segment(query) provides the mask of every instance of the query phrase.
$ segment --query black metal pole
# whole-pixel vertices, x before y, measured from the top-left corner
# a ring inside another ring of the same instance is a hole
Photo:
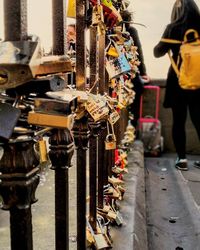
[[[101,123],[101,129],[100,134],[98,138],[98,206],[99,208],[103,208],[104,204],[104,199],[103,188],[104,184],[105,176],[104,168],[106,159],[106,154],[104,142],[106,137],[106,123]]]
[[[74,152],[74,145],[72,136],[69,130],[54,129],[52,134],[49,140],[50,147],[49,156],[51,160],[52,165],[52,169],[55,170],[55,225],[56,246],[56,250],[64,250],[69,249],[69,213],[68,190],[68,169],[71,165],[71,159]]]
[[[76,3],[76,37],[77,35],[76,44],[76,63],[77,61],[76,68],[76,86],[78,90],[85,90],[86,82],[86,55],[85,36],[85,30],[86,26],[85,17],[85,8],[86,8],[84,0],[77,0]]]
[[[5,40],[8,41],[12,41],[25,40],[27,36],[27,0],[14,0],[16,1],[10,0],[4,0],[4,18],[5,36]]]
[[[68,198],[69,194],[68,185],[68,167],[70,167],[70,163],[73,152],[73,140],[71,136],[70,131],[66,130],[54,130],[54,134],[51,138],[51,148],[50,155],[51,161],[53,161],[52,165],[55,170],[55,238],[56,250],[69,250],[69,202]],[[67,51],[66,26],[66,0],[52,0],[53,29],[53,55],[65,55]]]
[[[31,209],[30,207],[25,209],[19,209],[15,207],[10,210],[10,215],[11,235],[11,249],[14,250],[22,250],[20,249],[32,250],[33,248],[32,228],[32,218]]]
[[[100,134],[98,138],[98,206],[99,208],[103,208],[104,203],[103,194],[103,190],[105,175],[104,168],[106,159],[105,154],[105,147],[104,143],[106,136],[107,131],[106,130],[106,123],[102,121],[101,125],[101,129]],[[98,61],[99,69],[98,67],[99,77],[99,90],[100,94],[103,94],[108,91],[108,88],[105,83],[105,67],[100,67],[100,65],[104,65],[105,61],[105,35],[102,35],[98,36]]]
[[[97,189],[96,184],[97,186],[97,180],[96,182],[97,174],[97,135],[95,136],[94,131],[93,133],[94,128],[90,129],[92,130],[90,139],[89,144],[89,192],[90,196],[89,209],[89,220],[94,231],[96,231],[96,209],[97,201],[96,197]]]
[[[1,176],[0,191],[4,201],[3,209],[10,210],[10,219],[11,241],[11,250],[33,250],[32,227],[32,222],[31,203],[35,202],[35,191],[39,182],[38,170],[40,170],[36,167],[38,163],[35,157],[33,147],[33,141],[25,141],[13,143],[7,143],[3,145],[4,149],[4,154],[2,160],[1,158],[0,167]],[[13,41],[26,40],[27,36],[27,0],[18,0],[14,1],[10,0],[4,0],[4,19],[5,41]]]
[[[88,144],[89,135],[88,124],[88,120],[85,116],[80,119],[75,121],[75,124],[73,129],[75,141],[77,149],[77,250],[86,250],[86,155]],[[77,35],[76,44],[76,84],[77,90],[85,90],[86,82],[86,56],[85,35],[86,21],[85,23],[86,2],[83,0],[76,0],[76,37]]]
[[[3,199],[3,205],[2,209],[6,210],[10,210],[10,220],[11,242],[11,250],[33,250],[32,225],[32,221],[31,204],[37,201],[35,197],[35,193],[37,186],[39,182],[39,168],[37,167],[39,163],[36,158],[34,153],[33,146],[34,142],[30,140],[3,144],[4,152],[3,156],[0,162],[0,193]]]
[[[77,250],[85,250],[86,248],[86,165],[86,154],[88,147],[89,134],[87,117],[83,117],[79,120],[76,120],[73,130],[75,142],[77,149]]]
[[[98,130],[100,127],[100,123],[89,122],[89,126],[91,131],[91,134],[89,142],[89,193],[90,197],[89,208],[89,221],[94,231],[96,231],[96,220],[97,198],[96,196],[97,192],[97,144]],[[96,94],[97,92],[97,85],[93,86],[93,85],[96,81],[98,77],[97,66],[97,28],[95,27],[90,27],[90,86],[92,89],[92,93]]]
[[[53,25],[53,54],[56,55],[65,55],[67,51],[67,47],[66,28],[66,1],[64,0],[52,0],[52,7]]]

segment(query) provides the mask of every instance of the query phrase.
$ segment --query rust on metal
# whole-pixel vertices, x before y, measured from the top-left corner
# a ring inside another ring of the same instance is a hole
[[[65,55],[67,52],[67,48],[66,29],[66,5],[67,1],[59,0],[52,0],[52,6],[53,24],[53,54],[56,55]]]
[[[27,36],[27,0],[14,0],[16,1],[10,0],[4,0],[4,17],[5,37],[5,41],[11,41],[26,40]]]

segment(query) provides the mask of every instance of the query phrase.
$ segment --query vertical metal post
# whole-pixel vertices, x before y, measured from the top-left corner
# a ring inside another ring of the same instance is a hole
[[[29,250],[33,249],[32,229],[32,222],[31,209],[30,207],[25,209],[18,209],[15,207],[14,207],[10,209],[10,215],[11,235],[11,249],[14,250],[19,250],[24,249]]]
[[[100,127],[100,123],[97,123],[89,122],[89,125],[91,130],[91,134],[89,142],[89,192],[90,196],[89,211],[89,220],[92,227],[95,232],[96,230],[96,215],[97,201],[96,197],[97,189],[97,141],[98,131]],[[97,91],[97,87],[95,86],[94,88],[93,83],[97,80],[98,76],[97,71],[97,28],[95,27],[90,27],[90,87],[93,87],[93,91],[94,95]]]
[[[39,168],[37,167],[39,163],[36,158],[33,147],[34,141],[28,139],[23,141],[7,143],[3,144],[4,152],[3,156],[0,162],[0,193],[3,199],[3,205],[2,209],[6,210],[10,210],[10,220],[11,242],[11,250],[33,250],[32,223],[31,204],[37,201],[35,197],[35,193],[37,186],[39,182]]]
[[[11,143],[6,143],[3,145],[4,149],[4,154],[0,162],[0,170],[1,174],[0,179],[0,192],[3,198],[3,209],[10,210],[10,219],[11,241],[11,250],[33,250],[32,225],[31,203],[36,202],[35,195],[35,191],[39,182],[39,178],[38,174],[39,170],[37,167],[38,163],[34,154],[33,145],[33,140],[18,141]],[[10,0],[4,0],[4,9],[5,41],[14,41],[25,40],[27,37],[27,0],[18,0],[14,1]]]
[[[83,117],[79,120],[76,120],[73,130],[74,134],[75,142],[77,149],[77,250],[85,250],[86,248],[86,187],[86,155],[88,144],[89,133],[88,126],[88,121],[87,117]],[[86,4],[84,0],[76,0],[76,32],[77,36],[76,43],[76,86],[78,90],[85,90],[86,82],[86,58],[85,35],[85,14]]]
[[[51,160],[52,165],[52,169],[55,170],[55,220],[56,228],[55,226],[56,233],[55,231],[56,239],[56,250],[65,250],[69,249],[69,219],[68,184],[68,169],[71,165],[71,160],[74,150],[74,145],[72,135],[68,129],[64,130],[59,129],[55,129],[52,135],[49,140],[50,146],[49,156]]]
[[[89,221],[94,231],[96,231],[96,223],[97,215],[96,217],[97,201],[97,197],[96,199],[97,191],[97,140],[98,134],[100,127],[100,123],[91,123],[90,121],[89,125],[91,130],[91,135],[89,143],[89,173],[90,171],[89,178],[89,192],[90,196],[89,211]]]
[[[65,55],[67,51],[67,47],[66,30],[66,1],[64,0],[52,0],[52,4],[53,28],[53,54],[56,55]]]
[[[101,129],[100,134],[98,138],[98,206],[99,208],[103,208],[104,203],[103,196],[103,188],[104,182],[105,176],[104,178],[105,172],[104,174],[105,159],[106,161],[105,154],[105,147],[104,143],[106,136],[106,123],[102,121],[101,125]],[[105,64],[105,35],[99,35],[98,38],[98,64],[99,66]],[[105,67],[99,67],[98,71],[99,73],[99,91],[102,95],[103,94],[107,91],[107,88],[105,82]]]
[[[79,120],[76,120],[75,125],[74,123],[73,131],[75,142],[75,144],[77,148],[77,250],[86,250],[86,196],[86,152],[87,152],[89,136],[88,121],[87,117],[83,117]]]
[[[56,250],[69,250],[69,219],[68,180],[68,167],[70,167],[70,163],[73,152],[73,141],[70,134],[69,130],[54,130],[54,133],[50,139],[51,148],[50,155],[52,165],[55,170],[55,226],[55,236]],[[66,54],[67,50],[66,27],[66,0],[52,0],[53,22],[53,55],[62,55]]]
[[[76,3],[76,32],[77,36],[76,43],[76,63],[77,61],[76,68],[76,86],[78,90],[85,90],[86,80],[85,75],[86,57],[85,38],[85,8],[86,8],[84,0],[77,0]]]
[[[4,15],[5,35],[5,40],[8,41],[12,41],[25,40],[27,36],[27,0],[14,0],[16,1],[10,0],[4,0]]]

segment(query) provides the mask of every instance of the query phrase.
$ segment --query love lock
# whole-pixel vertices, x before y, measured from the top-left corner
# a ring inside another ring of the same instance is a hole
[[[46,141],[44,139],[40,139],[35,145],[35,149],[34,147],[36,154],[37,154],[40,161],[40,163],[46,163],[48,161],[48,157],[47,148]]]
[[[100,250],[106,249],[110,248],[110,246],[107,241],[101,229],[102,228],[98,228],[100,229],[99,231],[101,232],[94,232],[94,231],[88,220],[87,221],[87,226],[93,238],[94,245],[95,249]]]
[[[116,140],[113,135],[114,134],[109,134],[106,136],[105,145],[105,149],[107,150],[111,150],[116,149]]]
[[[0,43],[0,89],[6,89],[15,87],[29,81],[34,78],[36,70],[39,66],[40,62],[39,54],[40,56],[41,49],[39,41],[5,41]]]
[[[0,103],[0,138],[6,139],[6,140],[10,139],[11,136],[13,132],[21,113],[22,112],[18,109],[9,104],[5,103]]]

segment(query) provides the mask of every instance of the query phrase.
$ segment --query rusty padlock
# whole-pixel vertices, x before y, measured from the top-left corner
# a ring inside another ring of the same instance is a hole
[[[113,134],[109,134],[106,136],[105,145],[105,149],[107,150],[111,150],[116,149],[116,140]]]

